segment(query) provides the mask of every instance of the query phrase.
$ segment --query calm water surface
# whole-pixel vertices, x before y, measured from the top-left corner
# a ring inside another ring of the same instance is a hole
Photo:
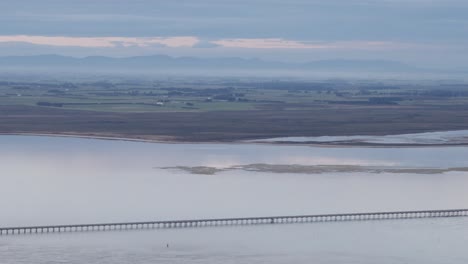
[[[468,207],[468,172],[453,172],[441,174],[380,174],[366,173],[284,174],[235,170],[212,175],[198,175],[178,170],[164,170],[159,167],[172,166],[202,166],[225,167],[236,165],[260,163],[273,164],[395,166],[416,167],[468,167],[468,147],[408,148],[324,148],[297,146],[278,146],[235,144],[162,144],[50,137],[0,136],[0,178],[2,189],[0,193],[0,226],[85,223],[220,217],[227,217],[395,210],[463,208]],[[253,227],[143,231],[131,232],[69,234],[38,236],[0,237],[0,263],[338,263],[467,263],[468,222],[466,218],[371,222],[288,225]]]

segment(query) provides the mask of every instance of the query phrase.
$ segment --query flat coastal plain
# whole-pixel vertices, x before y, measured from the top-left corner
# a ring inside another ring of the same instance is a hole
[[[0,134],[37,134],[119,138],[138,140],[183,142],[229,142],[280,137],[376,135],[390,135],[468,129],[468,85],[415,84],[371,82],[346,82],[264,81],[222,80],[140,81],[131,83],[117,80],[101,82],[77,81],[73,83],[60,81],[50,82],[11,81],[0,83]]]

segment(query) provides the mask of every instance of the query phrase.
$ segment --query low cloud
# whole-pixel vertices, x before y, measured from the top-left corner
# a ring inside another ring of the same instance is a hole
[[[204,49],[213,51],[222,49],[252,51],[257,52],[260,50],[287,51],[304,50],[325,50],[336,51],[340,50],[347,51],[385,51],[411,49],[423,46],[415,44],[395,42],[377,41],[301,41],[278,38],[238,38],[209,40],[191,36],[157,37],[78,37],[56,36],[32,36],[24,35],[0,36],[0,44],[6,44],[12,47],[26,44],[47,47],[54,49],[63,48],[83,48],[89,51],[93,50],[114,50],[117,48],[139,52],[157,49],[173,50]]]
[[[277,38],[239,38],[212,40],[211,41],[203,40],[193,36],[157,37],[78,37],[56,36],[42,36],[15,35],[11,36],[0,36],[0,43],[22,43],[60,47],[104,48],[127,47],[134,47],[138,48],[153,47],[184,48],[213,48],[217,47],[228,48],[253,49],[287,49],[291,50],[304,49],[339,49],[360,50],[398,49],[412,46],[408,44],[380,41],[346,41],[330,42],[308,41],[300,41]]]
[[[124,47],[145,47],[161,45],[163,46],[175,48],[180,47],[192,47],[198,43],[199,39],[196,37],[189,36],[167,37],[76,37],[54,36],[38,36],[17,35],[13,36],[0,36],[0,43],[10,42],[23,43],[27,43],[39,45],[57,46],[66,47],[107,48],[123,46]]]
[[[192,47],[196,48],[213,48],[220,47],[220,45],[210,41],[201,41],[199,42]]]
[[[398,43],[379,41],[354,41],[332,42],[313,42],[289,40],[278,38],[246,39],[239,38],[235,39],[224,39],[211,42],[223,47],[230,48],[264,49],[378,49],[401,48],[405,47],[406,45]]]

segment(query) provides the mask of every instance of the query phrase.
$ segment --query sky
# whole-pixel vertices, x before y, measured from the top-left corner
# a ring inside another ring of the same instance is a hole
[[[464,0],[248,0],[34,0],[1,0],[0,5],[0,56],[47,54],[56,54],[80,57],[94,55],[119,57],[162,54],[175,56],[218,57],[240,57],[293,62],[335,59],[371,59],[400,61],[418,66],[468,68],[468,1]]]

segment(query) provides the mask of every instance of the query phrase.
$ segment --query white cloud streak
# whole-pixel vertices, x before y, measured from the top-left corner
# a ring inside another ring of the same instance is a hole
[[[313,49],[320,50],[328,49],[357,50],[373,50],[398,49],[412,47],[408,44],[380,41],[347,41],[329,42],[307,41],[300,41],[277,38],[243,38],[223,39],[208,41],[203,41],[197,37],[189,36],[161,37],[78,37],[56,36],[40,36],[15,35],[11,36],[0,36],[0,43],[24,43],[60,47],[104,48],[125,47],[133,47],[140,48],[151,47],[186,48],[196,48],[200,43],[204,43],[206,47],[213,48],[261,49],[272,49],[305,50]]]
[[[179,47],[191,47],[197,44],[200,40],[196,37],[188,36],[166,37],[143,37],[139,38],[131,37],[77,37],[55,36],[39,36],[17,35],[12,36],[0,36],[0,43],[11,42],[30,43],[30,44],[54,46],[69,47],[103,48],[109,48],[121,46],[128,47],[145,47],[159,45],[176,48]]]
[[[262,49],[385,49],[402,48],[409,45],[397,43],[381,41],[358,41],[324,42],[297,41],[278,38],[269,38],[247,39],[238,38],[236,39],[225,39],[214,41],[211,43],[228,48],[239,48]]]

